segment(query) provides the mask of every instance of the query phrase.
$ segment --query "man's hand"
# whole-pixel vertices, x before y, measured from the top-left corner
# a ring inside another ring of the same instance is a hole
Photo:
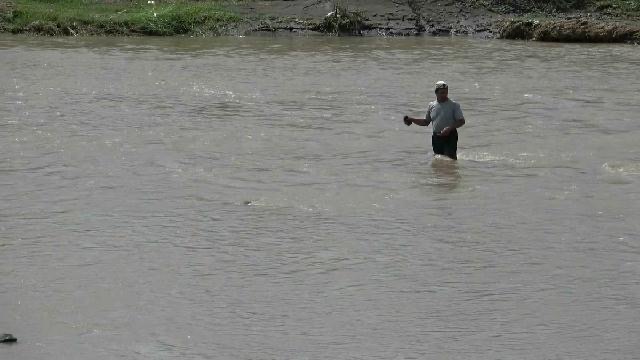
[[[449,136],[449,134],[456,128],[452,127],[446,127],[438,134],[441,136]]]
[[[405,125],[409,126],[413,123],[412,122],[409,118],[409,117],[405,115],[403,120],[404,120]]]

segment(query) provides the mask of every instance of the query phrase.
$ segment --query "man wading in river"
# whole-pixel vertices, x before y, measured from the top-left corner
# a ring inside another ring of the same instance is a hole
[[[420,126],[427,126],[432,123],[433,132],[432,139],[432,145],[434,153],[446,156],[455,160],[457,159],[457,146],[458,136],[457,129],[465,124],[465,120],[460,105],[448,98],[448,85],[443,81],[438,81],[435,86],[436,101],[429,103],[426,118],[413,118],[408,116],[404,116],[404,122],[408,126],[414,123]]]

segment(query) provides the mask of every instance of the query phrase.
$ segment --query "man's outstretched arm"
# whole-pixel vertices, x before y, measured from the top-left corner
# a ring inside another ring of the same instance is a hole
[[[413,123],[414,123],[420,126],[427,126],[430,124],[431,120],[429,119],[415,118],[407,116],[404,116],[404,121],[407,126],[409,126]]]

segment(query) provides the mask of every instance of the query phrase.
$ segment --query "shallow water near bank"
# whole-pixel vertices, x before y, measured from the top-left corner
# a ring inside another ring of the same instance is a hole
[[[21,342],[0,349],[2,359],[403,359],[634,359],[639,352],[640,324],[640,150],[639,99],[640,50],[635,46],[554,44],[443,38],[169,38],[32,38],[0,35],[0,276],[0,332],[12,332]],[[468,124],[460,130],[459,161],[431,160],[429,129],[403,125],[402,115],[421,116],[432,97],[432,82],[447,79],[452,97],[461,103]]]

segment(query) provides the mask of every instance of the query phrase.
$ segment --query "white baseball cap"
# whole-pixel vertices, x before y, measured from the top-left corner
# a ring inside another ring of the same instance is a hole
[[[438,81],[437,83],[436,81],[435,88],[436,90],[441,89],[448,89],[448,84],[444,81]]]

